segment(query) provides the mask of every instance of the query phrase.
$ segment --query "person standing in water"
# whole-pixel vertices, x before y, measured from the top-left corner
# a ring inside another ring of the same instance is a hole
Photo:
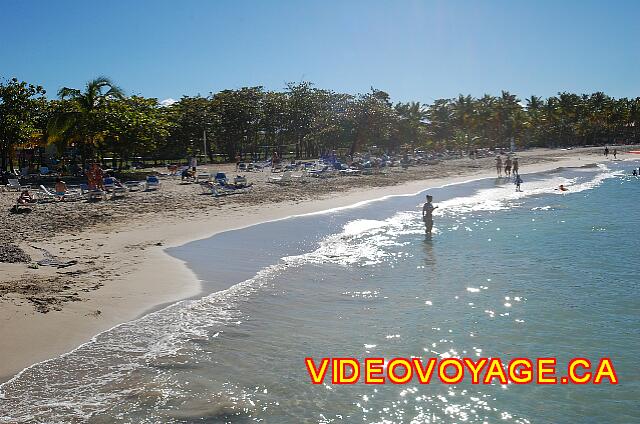
[[[502,160],[501,156],[497,156],[496,159],[496,168],[497,174],[499,178],[502,177],[502,169],[503,163],[502,165]]]
[[[423,207],[422,212],[422,218],[424,222],[425,226],[425,232],[428,236],[431,234],[433,225],[433,211],[438,207],[433,205],[432,202],[433,199],[431,195],[426,195],[426,202]]]
[[[504,170],[506,178],[511,176],[511,171],[512,161],[510,157],[508,155],[505,161]]]
[[[617,149],[614,149],[613,152],[613,156],[615,161],[617,158]]]
[[[522,180],[519,174],[517,174],[515,180],[516,190],[517,192],[521,192],[521,185],[523,181]]]

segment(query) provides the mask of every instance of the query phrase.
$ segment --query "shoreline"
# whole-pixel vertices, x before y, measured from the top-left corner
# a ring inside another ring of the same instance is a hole
[[[201,294],[200,282],[186,263],[169,255],[164,249],[211,237],[222,232],[235,230],[266,222],[286,219],[297,216],[325,212],[339,208],[353,207],[392,196],[412,195],[430,188],[495,177],[495,170],[491,168],[465,175],[428,178],[391,186],[351,189],[335,195],[313,200],[275,202],[259,205],[259,209],[226,207],[220,208],[225,215],[221,220],[219,214],[201,214],[197,216],[163,216],[152,222],[131,222],[125,227],[97,229],[77,234],[62,235],[38,244],[51,251],[64,252],[78,248],[78,236],[82,236],[82,248],[103,261],[110,262],[112,266],[103,273],[94,276],[102,286],[88,293],[88,298],[81,302],[69,302],[60,310],[44,314],[31,312],[31,306],[23,303],[12,308],[5,305],[0,313],[0,334],[4,342],[0,348],[0,383],[8,380],[24,368],[67,352],[88,341],[96,335],[124,322],[130,321],[162,306]],[[523,173],[544,172],[560,168],[581,167],[603,162],[603,159],[576,154],[522,167]],[[1,265],[9,268],[9,278],[23,271],[24,265]]]

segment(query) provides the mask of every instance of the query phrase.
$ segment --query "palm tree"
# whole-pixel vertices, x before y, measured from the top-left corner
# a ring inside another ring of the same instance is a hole
[[[107,77],[101,76],[87,82],[84,92],[78,89],[63,87],[57,92],[60,99],[60,109],[53,116],[48,125],[49,141],[77,144],[84,159],[94,152],[94,147],[102,138],[103,131],[100,113],[108,101],[124,98],[124,92]]]
[[[410,102],[408,103],[398,103],[395,107],[395,111],[398,117],[398,126],[399,134],[403,143],[409,143],[415,150],[416,143],[419,141],[421,134],[424,130],[424,123],[427,118],[427,113],[425,107],[419,102]]]
[[[521,120],[522,116],[521,112],[522,108],[517,97],[503,90],[497,101],[497,108],[500,132],[497,140],[502,143],[503,146],[507,146],[509,142],[518,136],[518,131],[521,125]]]
[[[453,113],[450,100],[446,99],[437,99],[427,110],[429,133],[436,146],[440,148],[448,148],[454,137]]]
[[[475,108],[475,100],[469,95],[463,96],[465,95],[460,94],[457,99],[453,100],[451,105],[453,110],[453,116],[454,122],[457,128],[456,141],[456,148],[462,150],[472,150],[475,146],[475,142],[476,138],[473,133],[477,122],[477,112]]]
[[[478,134],[483,142],[483,146],[492,148],[496,146],[498,135],[500,133],[499,128],[497,105],[497,98],[486,93],[484,96],[476,100],[475,104],[477,124],[476,125]]]
[[[526,111],[525,120],[523,124],[527,135],[525,144],[539,146],[542,142],[542,133],[545,120],[543,106],[544,108],[544,101],[538,96],[533,95],[526,99]]]

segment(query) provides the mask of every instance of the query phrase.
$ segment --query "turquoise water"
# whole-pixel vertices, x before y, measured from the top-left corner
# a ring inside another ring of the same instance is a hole
[[[628,163],[523,176],[523,193],[516,193],[512,182],[490,179],[429,190],[438,206],[433,237],[425,237],[419,217],[423,194],[385,199],[358,207],[275,222],[225,233],[169,251],[187,262],[202,280],[204,295],[178,303],[106,332],[70,354],[28,369],[0,390],[0,422],[63,422],[356,423],[510,422],[517,423],[627,423],[640,421],[640,373],[635,362],[640,344],[640,264],[640,179],[628,176],[633,165]],[[536,385],[425,385],[343,386],[311,385],[303,362],[306,356],[320,357],[486,357],[558,357],[560,374],[566,361],[573,357],[611,357],[621,384],[540,386]],[[565,183],[571,191],[562,194],[553,188]]]

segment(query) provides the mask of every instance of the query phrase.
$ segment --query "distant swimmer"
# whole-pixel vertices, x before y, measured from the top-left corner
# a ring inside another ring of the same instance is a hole
[[[555,190],[564,191],[568,191],[568,187],[567,189],[563,184],[560,184],[559,188]]]
[[[425,232],[428,236],[431,234],[433,225],[433,211],[439,207],[432,204],[433,197],[430,195],[426,195],[426,202],[423,207],[422,212],[422,218],[424,222],[425,226]]]
[[[633,169],[632,175],[634,176],[638,176],[638,171],[637,173],[636,169]]]
[[[502,177],[502,166],[503,166],[502,162],[502,158],[501,156],[497,156],[496,159],[496,169],[498,177]]]
[[[521,185],[523,182],[523,181],[518,173],[518,175],[516,175],[515,183],[517,192],[521,192]]]

